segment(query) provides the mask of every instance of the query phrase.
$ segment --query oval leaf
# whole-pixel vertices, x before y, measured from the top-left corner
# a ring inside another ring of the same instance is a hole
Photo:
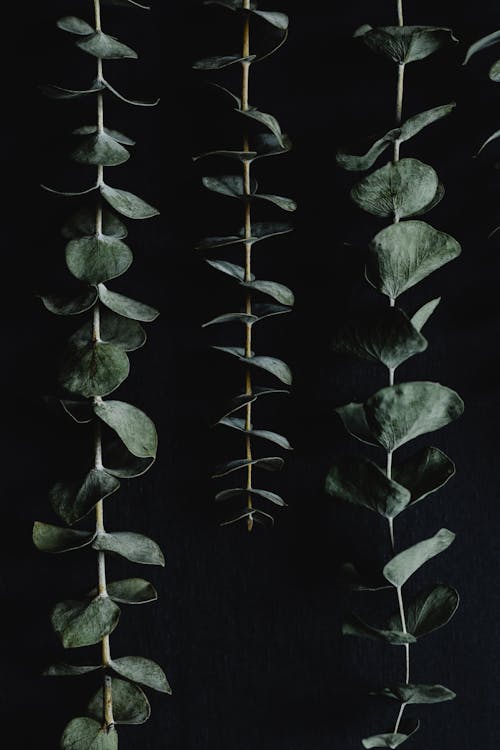
[[[65,648],[73,648],[93,645],[101,641],[103,637],[110,634],[117,626],[120,615],[120,608],[108,597],[98,596],[90,602],[69,600],[58,603],[51,612],[51,623]]]
[[[97,235],[90,237],[84,237],[70,241],[66,248],[66,262],[69,270],[78,279],[93,285],[115,278],[123,274],[128,269],[132,262],[133,256],[129,247],[119,239],[102,235]]]
[[[151,712],[151,708],[148,699],[140,687],[129,682],[113,677],[111,685],[113,706],[113,717],[116,724],[135,725],[139,725],[144,723],[149,719]],[[90,701],[87,707],[88,714],[102,724],[104,720],[103,713],[103,688],[101,687]]]
[[[411,456],[393,467],[393,476],[394,480],[408,489],[411,493],[411,504],[414,504],[445,485],[455,473],[455,465],[442,451],[433,447],[426,447]]]
[[[112,727],[108,730],[102,727],[100,723],[88,717],[80,717],[72,720],[66,727],[61,738],[61,750],[118,750],[118,736],[116,730]]]
[[[384,577],[393,585],[398,588],[404,585],[409,578],[423,565],[428,561],[448,548],[453,542],[455,538],[455,534],[446,529],[441,529],[434,536],[416,544],[393,557],[384,567],[383,572]]]
[[[141,302],[131,299],[121,294],[108,290],[103,284],[99,284],[99,298],[104,305],[117,314],[130,319],[142,322],[153,322],[159,316],[159,312],[154,308]]]
[[[440,628],[449,622],[457,610],[459,603],[459,594],[454,588],[442,584],[438,584],[423,591],[406,606],[406,620],[408,632],[416,638],[424,636]],[[400,627],[400,616],[397,612],[390,618],[389,627]]]
[[[100,187],[101,195],[117,212],[129,218],[139,220],[150,218],[159,214],[158,210],[137,196],[127,191],[113,188],[103,183]]]
[[[148,565],[158,565],[163,567],[165,564],[165,559],[157,543],[144,535],[131,532],[117,532],[112,534],[108,533],[99,533],[96,537],[92,545],[95,550],[117,554],[133,562]]]
[[[116,432],[127,448],[133,455],[142,458],[148,458],[156,455],[158,441],[156,429],[151,419],[140,410],[129,404],[119,401],[105,401],[95,405],[94,410],[97,416]]]
[[[107,395],[118,388],[129,375],[130,365],[127,355],[122,349],[112,344],[101,342],[92,342],[84,346],[70,346],[58,378],[61,386],[70,392],[89,398]]]
[[[361,37],[367,46],[375,52],[384,56],[398,63],[408,63],[426,58],[441,48],[457,41],[450,29],[430,26],[391,26],[376,28],[364,26],[355,33],[356,37]]]
[[[52,553],[61,553],[82,548],[87,546],[92,543],[95,534],[92,532],[79,531],[55,526],[39,522],[35,522],[33,530],[33,541],[36,547],[41,551]]]
[[[113,660],[112,665],[113,670],[118,674],[127,679],[158,691],[169,694],[172,692],[165,674],[159,665],[153,661],[142,657],[134,656],[130,656]]]
[[[85,477],[83,482],[58,482],[51,490],[49,494],[51,504],[56,513],[67,523],[72,524],[86,516],[95,506],[99,502],[117,491],[121,484],[115,477],[111,476],[105,471],[93,468]]]

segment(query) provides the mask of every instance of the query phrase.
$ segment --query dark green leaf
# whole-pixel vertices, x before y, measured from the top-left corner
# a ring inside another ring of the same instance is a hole
[[[289,288],[282,284],[273,281],[255,280],[257,281],[243,282],[242,285],[246,288],[258,291],[271,297],[284,305],[293,306],[295,301],[294,294]]]
[[[203,185],[209,190],[229,197],[240,199],[245,198],[245,187],[243,177],[236,175],[224,175],[226,176],[216,177],[207,176],[202,178]],[[251,194],[254,194],[258,186],[256,180],[252,179],[250,189]]]
[[[95,405],[94,410],[97,416],[116,432],[127,448],[133,455],[139,458],[149,458],[156,455],[158,443],[157,433],[153,422],[144,412],[129,404],[119,401],[104,401]]]
[[[61,29],[72,34],[85,36],[93,33],[94,31],[93,27],[85,21],[75,16],[66,16],[57,20],[57,26]]]
[[[446,529],[441,529],[434,536],[424,540],[404,550],[391,559],[385,566],[383,570],[384,577],[393,585],[399,588],[404,585],[409,578],[421,567],[428,561],[448,548],[453,542],[455,538],[455,534]]]
[[[357,30],[355,37],[361,37],[367,46],[375,52],[384,56],[398,63],[408,63],[423,59],[427,57],[448,44],[457,42],[450,29],[440,27],[424,26],[391,26],[375,28],[366,25]]]
[[[224,237],[210,237],[202,240],[195,248],[203,250],[235,244],[248,243],[253,244],[266,239],[288,233],[293,231],[293,226],[286,223],[253,223],[251,229],[253,235],[249,239],[245,237],[245,227],[241,228],[238,234]],[[238,278],[244,278],[244,271],[242,276]],[[212,261],[213,264],[218,261]]]
[[[262,112],[254,108],[251,108],[247,110],[236,109],[236,111],[242,115],[258,122],[265,126],[276,138],[281,148],[284,148],[284,143],[280,126],[276,118],[270,114]]]
[[[66,88],[51,84],[40,86],[40,89],[42,93],[50,98],[58,100],[70,100],[98,93],[104,89],[105,87],[104,83],[96,79],[91,84],[90,88],[81,90],[75,90]]]
[[[100,723],[90,718],[84,717],[79,717],[69,722],[64,731],[61,740],[61,750],[118,750],[118,736],[116,731],[113,727],[108,730],[102,727]]]
[[[246,325],[252,325],[258,321],[258,317],[254,315],[243,313],[229,313],[218,316],[215,318],[202,325],[203,328],[213,325],[218,324],[230,323],[235,322],[240,322]]]
[[[43,672],[44,676],[64,677],[81,676],[102,669],[102,665],[101,664],[93,666],[77,666],[64,663],[59,663],[50,666]]]
[[[232,54],[234,55],[216,56],[210,57],[199,60],[193,64],[193,68],[197,70],[217,70],[225,68],[235,64],[246,62],[247,63],[252,63],[256,58],[255,54],[244,58],[238,54]]]
[[[342,420],[345,428],[351,435],[361,441],[375,446],[377,442],[367,422],[364,404],[352,402],[344,406],[339,407],[335,410]]]
[[[380,576],[376,576],[372,575],[368,577],[360,574],[356,567],[351,563],[344,563],[341,567],[338,579],[340,584],[346,586],[355,591],[376,591],[390,588],[387,582]]]
[[[384,642],[393,645],[399,646],[410,643],[414,643],[417,639],[411,633],[405,633],[399,629],[400,624],[396,625],[393,629],[383,628],[378,628],[367,624],[357,616],[353,614],[343,625],[342,632],[345,635],[355,636]]]
[[[254,9],[253,14],[261,18],[269,23],[279,30],[282,31],[287,31],[289,24],[289,20],[287,16],[283,13],[279,12],[275,12],[255,10]]]
[[[246,469],[249,465],[270,471],[278,471],[282,469],[284,465],[284,460],[279,457],[266,457],[250,460],[246,459],[242,459],[230,461],[218,466],[213,474],[213,478],[219,478],[240,470]]]
[[[116,602],[129,605],[149,603],[157,600],[158,596],[157,592],[151,583],[141,578],[132,578],[108,583],[107,586],[108,595]]]
[[[272,528],[274,525],[274,521],[273,517],[259,509],[245,510],[235,512],[229,515],[227,520],[220,524],[222,527],[231,525],[245,519],[250,529],[255,522],[267,528]]]
[[[85,346],[73,346],[69,348],[59,375],[59,381],[62,387],[71,392],[87,398],[107,395],[113,391],[128,377],[130,366],[127,355],[122,348],[103,342],[93,342]]]
[[[51,622],[54,629],[60,638],[64,647],[69,648],[81,647],[95,644],[102,640],[105,635],[109,635],[117,626],[120,615],[120,608],[108,597],[98,596],[89,603],[87,600],[83,601],[68,600],[58,603],[51,612]]]
[[[117,212],[129,218],[139,220],[150,218],[159,214],[158,210],[137,196],[129,192],[111,187],[103,183],[100,187],[101,195]]]
[[[246,364],[266,371],[272,374],[285,384],[290,385],[293,379],[291,371],[287,364],[276,358],[264,356],[258,356],[246,357],[244,349],[236,347],[221,347],[215,346],[214,349],[230,354]]]
[[[362,744],[365,749],[369,750],[372,748],[380,748],[384,747],[393,749],[398,747],[407,740],[419,729],[420,723],[418,720],[412,720],[408,722],[401,722],[398,732],[393,732],[371,736],[362,740]]]
[[[82,482],[58,482],[51,490],[49,496],[54,511],[67,523],[72,524],[86,516],[95,506],[99,502],[117,491],[120,486],[119,481],[103,470],[91,469]]]
[[[325,488],[328,494],[343,501],[367,508],[387,518],[394,518],[406,508],[411,498],[410,492],[405,488],[391,479],[375,464],[367,459],[360,457],[339,457],[328,472]]]
[[[279,506],[283,507],[287,505],[282,498],[275,493],[259,489],[251,488],[252,489],[240,488],[230,488],[217,493],[215,499],[217,502],[221,502],[230,499],[234,497],[243,495],[246,496],[258,497],[269,501]]]
[[[459,604],[459,594],[454,588],[442,584],[438,584],[427,589],[422,592],[406,606],[406,619],[408,631],[418,638],[426,635],[445,625],[454,616]],[[395,627],[400,627],[400,617],[398,612],[390,618],[389,625]]]
[[[130,453],[122,442],[117,438],[112,440],[106,439],[103,444],[103,449],[105,470],[110,474],[120,478],[129,479],[141,476],[149,470],[155,461],[155,457],[143,458],[139,458]]]
[[[103,132],[84,138],[78,147],[72,153],[73,160],[81,164],[89,165],[116,166],[124,163],[130,158],[130,154],[127,149],[111,136]]]
[[[41,297],[44,306],[52,313],[60,315],[77,315],[87,311],[92,308],[97,300],[97,290],[93,288],[87,289],[76,296],[74,294],[62,296],[58,295],[46,295]]]
[[[146,696],[140,687],[129,682],[116,678],[112,678],[111,686],[113,707],[113,717],[116,724],[135,725],[139,725],[144,723],[149,719],[151,712],[150,704]],[[93,718],[102,723],[104,719],[103,714],[103,688],[101,687],[90,701],[87,707],[87,713]]]
[[[146,340],[146,333],[140,324],[135,321],[116,314],[109,310],[103,309],[100,315],[101,340],[119,347],[128,352],[136,350],[143,346]],[[92,322],[90,320],[74,333],[70,339],[70,343],[81,345],[92,340],[93,326]]]
[[[442,451],[433,447],[426,447],[399,463],[393,467],[393,476],[394,480],[408,489],[411,493],[411,504],[415,503],[442,487],[455,473],[455,465]]]
[[[384,688],[379,694],[394,699],[402,703],[409,704],[431,704],[438,703],[454,699],[457,694],[442,685],[399,684],[389,688]]]
[[[127,59],[137,59],[138,55],[133,49],[99,30],[97,30],[82,39],[77,41],[76,44],[80,49],[98,58],[108,60],[129,58]]]
[[[96,208],[86,207],[82,207],[75,213],[70,218],[65,224],[62,229],[63,236],[67,239],[90,236],[96,233]],[[108,236],[122,239],[126,237],[128,232],[126,227],[120,219],[107,209],[103,207],[102,212],[102,233]]]
[[[131,265],[133,258],[130,248],[120,240],[103,234],[71,240],[66,247],[66,262],[71,273],[80,280],[93,285],[115,278],[123,274]]]
[[[164,672],[158,664],[146,658],[135,656],[130,656],[113,660],[112,665],[113,670],[118,674],[127,679],[158,691],[169,694],[172,692]]]
[[[94,417],[91,404],[89,401],[77,401],[64,399],[60,401],[61,404],[64,410],[73,420],[79,424],[87,424],[91,422]]]
[[[52,553],[60,553],[78,549],[85,547],[92,543],[95,536],[94,532],[79,531],[55,526],[39,522],[35,522],[33,530],[33,541],[36,547],[41,551]]]
[[[276,433],[265,430],[255,430],[245,431],[245,420],[233,418],[234,417],[224,417],[217,423],[245,433],[253,437],[259,437],[269,441],[278,445],[286,450],[292,450],[292,447],[286,438]]]
[[[131,532],[117,532],[112,534],[108,533],[99,533],[96,537],[92,545],[95,550],[117,554],[133,562],[148,565],[158,565],[163,567],[165,564],[165,559],[158,545],[151,539],[143,535]]]
[[[263,200],[271,203],[288,212],[294,212],[297,208],[297,203],[293,199],[286,197],[261,193],[254,196],[257,199]]]
[[[130,319],[142,322],[153,322],[159,315],[158,310],[138,301],[129,298],[121,294],[108,290],[103,284],[99,284],[99,298],[104,305],[117,314]]]
[[[371,242],[367,270],[369,280],[378,290],[392,299],[396,299],[402,293],[415,285],[432,273],[460,255],[461,248],[458,242],[448,234],[438,231],[423,221],[412,220],[393,224],[380,231]]]
[[[135,141],[119,131],[105,127],[103,129],[105,134],[122,145],[128,145],[132,146],[135,145]],[[73,135],[93,135],[98,133],[98,127],[95,125],[86,125],[78,128],[73,131]]]

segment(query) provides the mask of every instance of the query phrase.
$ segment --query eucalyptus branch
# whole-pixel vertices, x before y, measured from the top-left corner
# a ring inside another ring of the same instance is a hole
[[[363,457],[338,457],[328,474],[325,491],[337,498],[376,512],[388,521],[391,555],[378,578],[364,578],[350,562],[342,568],[346,583],[356,590],[394,589],[398,608],[381,626],[370,626],[354,614],[344,624],[343,633],[404,647],[404,679],[378,692],[400,703],[393,729],[365,738],[362,742],[365,748],[398,747],[419,728],[419,720],[404,720],[405,708],[410,704],[442,702],[454,698],[456,694],[441,685],[416,684],[410,683],[410,647],[419,638],[446,624],[458,606],[458,594],[452,587],[440,584],[429,587],[407,603],[403,587],[416,570],[452,544],[455,535],[446,529],[398,553],[396,546],[395,519],[419,501],[442,487],[456,471],[453,462],[437,448],[429,447],[395,463],[394,454],[402,446],[416,437],[443,428],[463,413],[463,402],[453,390],[434,382],[396,382],[397,367],[428,347],[421,330],[441,300],[431,300],[410,317],[398,305],[398,297],[460,254],[459,242],[415,217],[428,213],[443,197],[444,190],[433,168],[413,158],[400,159],[400,146],[422,129],[453,111],[454,103],[415,115],[403,123],[403,101],[406,64],[423,59],[455,39],[449,29],[419,26],[404,26],[402,0],[397,0],[398,26],[374,28],[365,24],[354,34],[370,48],[397,64],[395,127],[375,141],[367,153],[358,156],[342,150],[336,158],[340,166],[353,171],[368,170],[388,147],[393,146],[393,160],[355,184],[350,196],[360,208],[375,216],[391,219],[392,223],[376,235],[369,247],[365,277],[373,287],[389,299],[383,311],[371,312],[343,328],[335,337],[334,349],[383,364],[388,370],[388,384],[362,404],[352,403],[336,409],[348,432],[357,439],[385,450],[385,469]]]
[[[104,501],[120,488],[120,479],[131,479],[145,473],[156,459],[157,435],[153,422],[141,410],[124,402],[104,399],[121,385],[129,374],[128,353],[141,347],[146,339],[141,323],[152,322],[159,313],[153,308],[106,288],[105,283],[122,275],[132,263],[132,251],[123,241],[128,232],[121,218],[144,219],[157,215],[158,211],[133,193],[107,185],[103,169],[127,162],[133,139],[105,126],[104,95],[112,95],[123,101],[143,106],[149,104],[127,99],[105,80],[103,66],[105,60],[138,58],[135,51],[102,31],[101,0],[94,0],[94,26],[72,15],[59,20],[58,27],[76,37],[76,46],[96,59],[97,75],[89,89],[74,91],[50,85],[44,89],[53,99],[70,99],[96,95],[96,123],[75,130],[80,142],[71,156],[75,162],[96,167],[96,184],[80,195],[91,194],[91,201],[81,206],[62,228],[66,240],[66,261],[69,271],[82,284],[78,293],[43,296],[46,308],[59,315],[89,314],[89,319],[71,337],[59,376],[60,385],[71,395],[60,402],[74,421],[90,428],[89,438],[93,446],[91,468],[86,467],[81,478],[59,481],[50,492],[52,508],[70,527],[95,511],[95,529],[79,530],[35,522],[33,537],[36,547],[45,552],[62,553],[85,548],[93,549],[97,556],[97,585],[82,598],[60,602],[52,609],[51,622],[66,649],[101,644],[101,663],[88,665],[54,664],[45,673],[54,676],[77,676],[96,671],[102,673],[102,685],[87,707],[86,714],[70,721],[63,733],[61,747],[66,750],[70,748],[116,750],[118,742],[115,724],[141,724],[149,718],[150,706],[142,686],[171,693],[164,671],[154,662],[139,656],[111,657],[110,636],[120,620],[120,604],[143,604],[158,598],[154,586],[139,577],[108,583],[106,567],[107,554],[119,555],[131,562],[164,566],[164,558],[157,544],[146,536],[130,532],[107,532],[104,517]],[[120,5],[144,7],[131,0],[121,0]],[[68,198],[79,194],[50,190]]]
[[[213,57],[198,61],[193,67],[200,70],[220,70],[234,66],[242,66],[241,96],[217,84],[217,88],[229,96],[237,114],[243,117],[244,130],[241,150],[216,150],[194,158],[215,157],[229,158],[241,163],[242,175],[225,175],[221,177],[204,177],[203,182],[206,188],[216,193],[237,199],[243,204],[243,226],[234,235],[205,238],[197,248],[206,250],[237,245],[244,246],[244,266],[237,265],[224,259],[207,261],[213,268],[236,280],[245,291],[245,301],[241,311],[218,316],[204,325],[231,323],[243,324],[245,332],[244,347],[225,346],[216,348],[236,358],[245,367],[243,392],[234,399],[229,409],[217,423],[244,435],[245,445],[244,458],[226,462],[217,468],[214,476],[218,478],[242,471],[246,474],[245,486],[222,490],[215,496],[218,502],[237,496],[246,497],[246,507],[234,512],[223,525],[231,524],[241,520],[246,521],[248,531],[252,531],[255,522],[268,526],[274,523],[272,516],[255,506],[255,499],[265,500],[280,506],[285,506],[283,499],[275,493],[255,488],[253,484],[253,469],[280,470],[285,462],[279,457],[255,457],[253,440],[258,437],[288,450],[292,448],[286,438],[268,430],[255,430],[253,424],[253,406],[264,396],[287,390],[254,385],[254,371],[269,373],[286,386],[292,384],[292,374],[287,364],[274,357],[256,356],[252,350],[254,325],[270,317],[290,312],[295,300],[292,291],[278,282],[255,279],[252,252],[255,243],[292,231],[292,226],[284,223],[254,221],[253,204],[269,203],[289,212],[296,209],[296,203],[288,198],[258,192],[258,186],[251,173],[252,164],[261,158],[275,156],[288,152],[292,146],[274,117],[249,104],[250,71],[253,64],[269,57],[285,42],[288,31],[288,17],[282,13],[257,10],[256,3],[246,0],[206,0],[205,5],[218,5],[242,18],[243,28],[241,54]],[[265,22],[268,29],[279,36],[279,41],[271,50],[259,55],[251,52],[251,33],[255,24]],[[263,126],[267,133],[254,135],[252,128],[256,125]],[[273,303],[257,301],[255,295],[271,298]],[[240,418],[240,411],[244,411],[244,419]]]

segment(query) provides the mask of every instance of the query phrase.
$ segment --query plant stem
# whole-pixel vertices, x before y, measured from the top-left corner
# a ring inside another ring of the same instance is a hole
[[[250,282],[252,277],[251,260],[252,244],[251,240],[252,232],[251,207],[250,203],[251,189],[250,161],[246,160],[243,163],[243,175],[245,202],[245,253],[245,281]],[[249,78],[250,66],[248,62],[242,62],[242,90],[241,103],[242,111],[249,111]],[[247,468],[247,481],[246,486],[247,490],[252,490],[252,449],[251,436],[247,434],[245,438],[246,459],[248,463]],[[242,57],[248,57],[250,53],[250,17],[247,12],[244,22],[243,35]],[[246,323],[245,357],[249,359],[252,355],[252,324]],[[251,370],[248,366],[245,375],[245,394],[250,397],[253,391]],[[252,402],[246,405],[245,429],[248,433],[252,427]],[[250,292],[246,296],[245,311],[247,315],[252,315],[252,296]],[[252,495],[250,491],[247,496],[247,508],[252,511],[253,507]],[[247,528],[250,533],[253,528],[253,517],[249,515],[247,521]],[[245,134],[243,146],[245,152],[249,151],[249,139]],[[244,0],[243,7],[246,11],[250,9],[250,0]]]
[[[399,126],[402,121],[404,87],[405,63],[399,63],[398,66],[397,92],[396,99],[396,125]],[[398,24],[401,28],[404,24],[403,7],[402,0],[397,0]],[[400,141],[396,140],[394,144],[394,162],[398,162],[399,160]]]

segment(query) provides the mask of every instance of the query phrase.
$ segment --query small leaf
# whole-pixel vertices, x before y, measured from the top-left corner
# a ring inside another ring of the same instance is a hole
[[[406,508],[411,498],[410,492],[405,488],[391,479],[374,463],[364,458],[358,457],[339,457],[328,472],[325,487],[327,494],[349,503],[367,508],[387,518],[394,518]]]
[[[453,112],[456,106],[456,102],[452,102],[445,105],[441,105],[418,114],[411,117],[402,124],[401,129],[401,134],[399,138],[401,142],[407,141],[422,130],[422,129]]]
[[[289,21],[288,17],[284,13],[278,12],[262,11],[258,10],[254,10],[253,14],[261,18],[269,23],[279,30],[282,31],[286,31],[289,25]]]
[[[164,672],[159,665],[151,660],[141,657],[133,656],[119,658],[112,661],[112,669],[118,674],[127,679],[158,691],[169,694],[172,692]]]
[[[95,534],[92,532],[79,531],[55,526],[39,522],[35,522],[33,530],[33,541],[36,547],[41,551],[52,553],[60,553],[83,548],[91,544],[94,538]]]
[[[426,447],[407,458],[393,467],[393,476],[394,480],[408,489],[411,493],[411,504],[415,503],[444,486],[455,473],[455,465],[442,451],[433,447]]]
[[[103,449],[105,469],[108,473],[119,478],[131,479],[143,475],[151,468],[155,461],[155,457],[143,458],[139,458],[130,453],[122,442],[117,438],[110,440],[106,439],[103,443]]]
[[[255,522],[267,528],[272,528],[274,525],[274,521],[273,517],[259,509],[254,509],[250,510],[246,509],[242,511],[238,511],[230,515],[227,520],[221,523],[221,527],[232,525],[242,520],[245,520],[250,528]]]
[[[95,57],[106,60],[121,59],[137,59],[138,55],[133,49],[99,30],[98,30],[76,42],[77,47]]]
[[[99,722],[87,717],[78,717],[69,722],[64,731],[61,740],[61,750],[118,750],[118,736],[114,726],[108,730],[102,726]]]
[[[50,666],[43,672],[44,676],[63,677],[81,676],[102,669],[102,665],[88,666],[77,666],[64,663],[58,663]]]
[[[421,331],[423,327],[431,316],[441,301],[441,297],[432,300],[425,304],[412,316],[411,321],[412,325],[416,328],[417,331]]]
[[[92,545],[95,550],[117,554],[132,562],[148,565],[158,565],[163,567],[165,564],[165,559],[157,543],[151,539],[143,535],[131,532],[117,532],[112,534],[108,533],[99,533],[96,537]]]
[[[95,506],[99,502],[117,491],[120,486],[119,481],[103,470],[93,469],[88,472],[83,481],[77,482],[58,482],[51,490],[49,494],[51,504],[55,512],[68,524],[73,524],[87,515]]]
[[[351,198],[361,209],[376,216],[385,217],[405,218],[416,214],[429,205],[437,193],[439,182],[437,175],[434,169],[416,159],[406,158],[395,163],[391,162],[367,176],[360,182],[355,185],[351,191]]]
[[[89,207],[81,207],[78,211],[74,213],[62,228],[62,235],[67,239],[72,239],[90,236],[96,233],[96,209]],[[102,209],[102,233],[107,236],[122,239],[127,236],[127,228],[123,222],[106,208]]]
[[[254,196],[257,199],[263,200],[271,203],[288,212],[294,212],[297,208],[297,203],[293,199],[281,196],[261,193]]]
[[[472,56],[481,51],[500,42],[500,29],[486,36],[481,38],[474,43],[468,48],[464,62],[464,65],[468,63]]]
[[[133,146],[136,142],[132,139],[119,131],[105,127],[102,129],[106,135],[111,137],[115,141],[123,145],[128,145]],[[73,135],[92,135],[99,133],[97,125],[85,125],[73,130]]]
[[[262,369],[272,374],[285,384],[290,385],[293,379],[291,371],[286,363],[276,358],[264,356],[256,356],[246,357],[244,349],[237,347],[223,347],[215,346],[214,349],[227,353],[237,358],[242,362],[250,366]]]
[[[157,600],[158,596],[157,592],[151,583],[141,578],[132,578],[108,583],[107,586],[108,595],[116,602],[129,605],[149,603]]]
[[[269,501],[279,506],[283,507],[287,505],[282,498],[275,493],[259,489],[251,488],[230,488],[217,493],[215,499],[218,503],[241,495],[249,495],[253,497],[258,497]]]
[[[371,242],[367,270],[369,280],[378,290],[392,299],[396,299],[402,293],[415,285],[432,273],[460,255],[461,248],[458,242],[448,234],[439,231],[422,221],[412,220],[394,224],[380,231]]]
[[[220,177],[215,177],[207,176],[202,178],[203,185],[209,190],[216,193],[230,197],[240,199],[246,199],[245,187],[243,177],[236,175],[225,175]],[[250,193],[254,194],[258,186],[256,180],[252,179],[250,185]]]
[[[420,723],[418,720],[412,720],[409,722],[402,722],[399,726],[399,731],[395,733],[393,732],[371,736],[362,740],[362,744],[365,749],[378,748],[384,747],[393,749],[398,747],[407,740],[419,729]]]
[[[271,132],[276,138],[281,148],[285,147],[284,146],[281,129],[279,123],[275,117],[270,114],[262,112],[254,108],[251,108],[247,110],[236,109],[236,111],[240,114],[256,121],[262,124],[271,131]]]
[[[239,265],[231,263],[227,261],[219,260],[213,260],[207,259],[207,264],[225,274],[242,281],[245,279],[245,269]]]
[[[116,432],[127,448],[135,456],[141,458],[148,458],[156,455],[158,441],[156,429],[153,422],[144,412],[129,404],[119,401],[105,401],[94,405],[94,410],[97,416]]]
[[[457,610],[459,603],[459,594],[454,588],[439,583],[424,590],[406,606],[406,619],[408,632],[417,638],[424,636],[440,628],[449,622]],[[390,619],[389,626],[400,627],[400,616],[397,612]]]
[[[202,325],[202,328],[217,324],[231,323],[236,322],[240,322],[246,325],[252,325],[258,321],[258,317],[254,315],[243,313],[229,313],[218,316],[215,318]]]
[[[117,626],[120,615],[120,608],[108,597],[98,596],[90,602],[69,600],[58,603],[51,612],[51,622],[55,631],[59,636],[65,649],[93,645],[101,641],[103,637],[110,634]]]
[[[341,567],[339,575],[339,580],[340,584],[348,587],[354,591],[377,591],[390,588],[386,581],[380,576],[374,576],[366,577],[361,575],[355,566],[351,563],[344,563]]]
[[[116,314],[109,310],[102,309],[100,315],[101,340],[119,347],[126,351],[134,351],[142,347],[146,340],[146,333],[140,324],[135,321]],[[70,342],[78,346],[86,343],[92,340],[93,330],[93,323],[89,321],[71,336]]]
[[[159,214],[158,210],[137,196],[129,192],[111,187],[103,183],[100,187],[101,195],[117,212],[129,218],[139,220],[150,218]]]
[[[123,274],[128,269],[132,262],[133,256],[129,247],[119,239],[100,234],[90,237],[84,237],[70,241],[66,248],[66,261],[69,271],[78,279],[93,285],[115,278]]]
[[[267,457],[250,460],[246,459],[233,460],[220,465],[216,468],[212,478],[217,478],[225,476],[237,471],[245,469],[250,465],[269,471],[278,471],[282,469],[284,465],[284,460],[279,457]]]
[[[345,635],[360,637],[384,642],[392,645],[399,646],[415,642],[416,638],[411,633],[405,633],[399,629],[400,625],[395,625],[394,629],[382,628],[378,628],[367,624],[360,618],[353,614],[344,624],[341,632]]]
[[[256,280],[249,282],[243,282],[242,286],[246,288],[258,291],[271,297],[284,305],[293,306],[295,301],[294,294],[289,288],[282,284],[272,281]]]
[[[106,80],[102,78],[102,83],[105,88],[114,96],[123,101],[129,104],[134,106],[145,107],[155,107],[159,103],[159,99],[151,100],[141,100],[131,99],[126,97],[117,90]]]
[[[93,33],[94,31],[93,27],[85,21],[74,16],[66,16],[57,20],[57,25],[60,29],[72,34],[85,36]]]
[[[130,158],[130,154],[126,148],[109,135],[105,133],[100,133],[84,138],[79,146],[71,154],[72,159],[78,163],[86,165],[116,166],[124,163]]]
[[[117,388],[128,377],[130,366],[127,355],[121,348],[105,342],[92,342],[84,346],[70,346],[59,375],[59,381],[62,387],[71,392],[89,398],[108,395]]]
[[[408,63],[423,59],[427,57],[450,43],[458,42],[450,29],[430,26],[391,26],[376,28],[368,26],[362,26],[353,36],[361,37],[367,46],[375,52],[384,56],[398,63]]]
[[[91,309],[95,304],[97,300],[97,290],[93,288],[81,292],[78,296],[70,295],[46,295],[41,297],[43,303],[47,310],[55,314],[62,315],[78,315]]]
[[[264,158],[287,154],[292,148],[292,142],[288,135],[282,132],[280,140],[274,135],[267,133],[261,133],[256,135],[252,139],[252,147],[257,150],[257,155],[251,160],[253,161]]]
[[[151,712],[151,708],[148,699],[140,687],[129,682],[118,678],[112,678],[111,686],[113,706],[113,717],[116,724],[133,725],[139,725],[144,723],[149,719]],[[102,724],[104,719],[103,714],[103,688],[101,687],[90,701],[87,707],[87,713]]]
[[[365,315],[341,329],[336,336],[332,344],[334,350],[384,364],[388,369],[395,369],[411,357],[427,349],[427,341],[418,331],[402,310],[388,307]]]
[[[95,79],[91,84],[90,88],[81,90],[74,90],[50,84],[39,86],[42,93],[50,98],[58,100],[68,100],[80,98],[89,95],[95,94],[101,91],[105,88],[104,82]]]
[[[238,419],[231,417],[225,417],[218,421],[218,424],[226,426],[254,437],[259,437],[278,445],[286,450],[292,450],[292,447],[285,437],[273,432],[265,430],[253,430],[247,431],[245,428],[245,420]]]
[[[255,55],[244,57],[238,54],[232,54],[234,55],[214,56],[198,60],[193,65],[193,69],[200,70],[217,70],[225,68],[238,63],[250,63],[257,59]]]
[[[117,314],[130,319],[142,322],[153,322],[159,315],[159,311],[150,306],[127,297],[123,295],[109,290],[101,283],[99,286],[99,298],[104,305]]]
[[[445,550],[451,545],[455,538],[455,534],[446,529],[441,529],[434,536],[420,542],[404,550],[391,559],[385,566],[383,570],[384,577],[393,585],[398,588],[404,585],[409,578],[421,567],[428,561]]]
[[[428,685],[406,684],[401,684],[388,688],[384,688],[379,694],[396,700],[402,703],[409,704],[433,704],[451,700],[456,697],[456,693],[441,685]]]

